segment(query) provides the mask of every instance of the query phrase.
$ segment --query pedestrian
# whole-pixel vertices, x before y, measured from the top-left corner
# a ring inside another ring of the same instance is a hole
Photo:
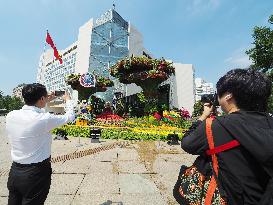
[[[45,86],[38,83],[34,83],[25,85],[22,90],[22,94],[25,104],[22,109],[9,112],[6,118],[6,128],[11,148],[11,154],[12,162],[7,185],[9,192],[8,205],[37,205],[44,204],[50,188],[52,171],[50,162],[51,152],[51,146],[52,140],[50,131],[55,128],[74,120],[74,116],[73,103],[69,95],[66,92],[63,97],[66,103],[66,115],[54,115],[43,111],[48,102],[55,98],[54,93],[48,94]]]
[[[233,140],[237,140],[240,144],[239,146],[217,154],[219,168],[218,181],[218,186],[222,188],[227,198],[228,205],[251,205],[272,204],[272,194],[273,154],[273,119],[267,112],[268,101],[271,94],[272,83],[266,76],[259,72],[251,69],[235,69],[230,71],[220,78],[216,85],[219,104],[226,115],[214,119],[212,123],[212,130],[215,147],[225,144]],[[181,145],[184,150],[191,154],[198,155],[211,161],[211,158],[205,154],[209,147],[206,135],[206,128],[205,121],[210,115],[213,109],[211,104],[205,103],[203,113],[197,122],[193,124],[189,131],[185,135],[182,140]]]

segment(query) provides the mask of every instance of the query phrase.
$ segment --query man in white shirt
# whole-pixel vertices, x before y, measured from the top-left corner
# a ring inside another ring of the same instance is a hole
[[[52,171],[50,161],[52,139],[50,131],[55,128],[74,120],[75,116],[74,114],[73,103],[69,95],[65,94],[63,98],[66,102],[66,115],[56,115],[44,112],[43,108],[46,106],[46,103],[54,98],[54,94],[48,95],[46,87],[38,83],[25,85],[22,91],[22,95],[24,99],[25,104],[21,110],[16,110],[9,113],[6,118],[6,128],[11,146],[11,155],[13,162],[10,171],[7,185],[9,190],[9,197],[8,204],[11,205],[19,204],[26,205],[35,205],[44,204],[50,188]]]

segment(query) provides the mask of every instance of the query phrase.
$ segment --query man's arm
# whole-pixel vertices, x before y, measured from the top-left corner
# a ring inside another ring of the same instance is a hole
[[[206,135],[205,126],[205,122],[199,121],[199,120],[196,122],[194,122],[190,129],[185,133],[182,139],[181,144],[182,149],[191,154],[198,155],[200,155],[204,153],[204,151],[208,149],[208,145]]]
[[[49,115],[47,119],[47,130],[49,131],[55,128],[65,124],[69,122],[71,122],[75,119],[75,115],[73,106],[73,102],[72,100],[68,100],[66,103],[66,113],[63,115],[59,115],[49,114]]]
[[[181,144],[182,149],[191,154],[200,155],[204,153],[209,148],[206,135],[206,127],[205,120],[209,117],[211,113],[213,108],[209,103],[205,103],[204,106],[204,111],[197,122],[194,122],[190,128],[184,135],[182,139]]]
[[[63,97],[66,103],[65,111],[65,115],[60,115],[48,114],[47,119],[47,131],[49,131],[55,128],[65,124],[74,120],[75,118],[75,116],[73,102],[71,99],[71,98],[68,93],[65,93],[65,94]]]

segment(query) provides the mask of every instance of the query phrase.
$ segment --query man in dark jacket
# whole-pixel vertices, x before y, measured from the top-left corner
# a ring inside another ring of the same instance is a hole
[[[212,128],[214,139],[215,147],[229,142],[235,139],[239,141],[240,146],[224,152],[217,154],[219,166],[219,182],[226,193],[229,205],[259,205],[270,180],[270,176],[273,172],[273,118],[269,116],[266,112],[269,97],[271,93],[271,81],[262,74],[253,70],[236,69],[230,71],[217,82],[218,101],[222,109],[227,115],[217,118],[213,121]],[[204,107],[204,112],[197,122],[193,124],[189,131],[185,135],[182,140],[181,146],[187,153],[198,155],[203,155],[209,148],[206,136],[205,125],[205,119],[210,116],[213,108],[211,104],[205,102]]]

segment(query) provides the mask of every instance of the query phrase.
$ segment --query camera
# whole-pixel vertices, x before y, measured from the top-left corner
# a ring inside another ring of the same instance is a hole
[[[201,102],[204,103],[209,103],[215,107],[219,106],[218,97],[216,93],[214,94],[205,94],[201,96]]]
[[[201,102],[204,103],[208,103],[212,105],[213,107],[212,116],[217,116],[217,108],[219,105],[218,97],[215,91],[215,94],[205,94],[201,96]]]
[[[54,95],[58,97],[59,96],[63,96],[65,93],[65,91],[55,91]]]

